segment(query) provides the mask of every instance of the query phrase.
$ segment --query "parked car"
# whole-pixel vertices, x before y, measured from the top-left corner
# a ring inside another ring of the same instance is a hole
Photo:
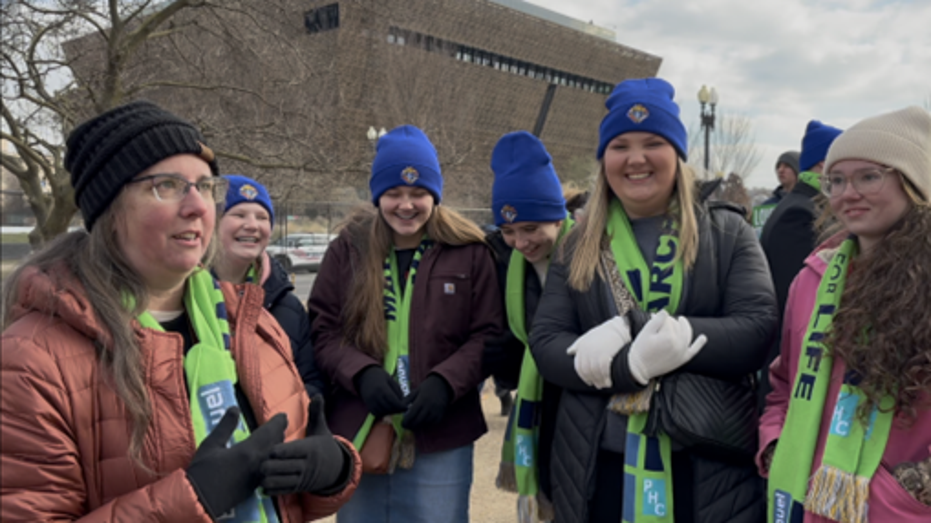
[[[269,256],[279,261],[287,271],[294,272],[302,270],[313,271],[318,269],[330,241],[337,236],[320,233],[299,233],[282,237],[270,243],[266,249]]]

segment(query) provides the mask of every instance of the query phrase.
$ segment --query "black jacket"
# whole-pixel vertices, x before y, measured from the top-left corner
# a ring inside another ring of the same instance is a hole
[[[551,480],[556,519],[562,523],[583,523],[588,521],[588,504],[594,493],[598,451],[606,420],[606,406],[611,394],[635,392],[643,389],[630,375],[626,362],[630,344],[621,350],[612,365],[613,391],[600,391],[586,385],[575,372],[573,360],[565,351],[579,336],[610,318],[609,291],[606,284],[597,275],[590,289],[581,293],[570,288],[567,282],[572,246],[567,244],[568,258],[552,262],[544,292],[534,321],[530,345],[542,377],[564,389],[559,405],[552,451]],[[713,203],[698,208],[699,252],[688,279],[690,287],[676,314],[688,317],[695,334],[706,334],[709,343],[682,370],[734,381],[760,369],[777,325],[775,299],[768,268],[752,228],[746,223],[740,210],[726,204]],[[762,481],[751,463],[739,467],[676,452],[673,461],[686,464],[687,469],[674,473],[677,521],[701,523],[757,523],[765,518],[765,496]],[[631,312],[631,332],[635,337],[648,317],[640,311]],[[681,502],[687,499],[694,500],[691,510]]]
[[[771,270],[776,294],[779,316],[783,314],[789,288],[795,277],[802,268],[805,260],[815,247],[816,235],[814,230],[815,212],[814,199],[819,193],[815,188],[803,182],[799,182],[776,206],[763,228],[760,241]]]
[[[312,397],[316,393],[325,394],[325,385],[322,373],[317,369],[310,337],[310,320],[307,312],[301,302],[292,292],[294,288],[288,274],[278,261],[270,257],[265,258],[270,264],[270,274],[262,286],[265,292],[263,305],[278,322],[290,340],[295,364],[304,382],[308,395]]]
[[[816,246],[816,233],[814,229],[814,223],[816,219],[814,199],[819,193],[815,188],[803,182],[798,182],[789,194],[784,197],[773,211],[762,230],[760,241],[770,267],[776,295],[779,318],[783,316],[790,285],[803,266],[804,261]],[[764,398],[770,391],[768,367],[779,352],[779,336],[771,346],[761,377],[760,396],[760,405],[764,405]]]
[[[511,389],[517,389],[525,349],[524,344],[516,338],[510,329],[506,327],[502,335],[487,341],[482,363],[488,374],[493,374],[498,382]],[[551,460],[550,452],[552,445],[557,410],[561,392],[560,388],[544,380],[543,389],[539,410],[540,422],[538,465],[540,487],[545,496],[550,497],[551,489],[549,472]],[[501,295],[506,297],[506,283],[508,269],[513,249],[506,244],[499,229],[486,235],[486,240],[491,247],[495,257]],[[538,307],[543,289],[539,278],[533,266],[525,260],[525,325],[529,330]],[[506,307],[502,304],[502,310],[506,311]]]
[[[518,384],[524,349],[523,343],[515,337],[508,327],[501,335],[487,341],[483,357],[483,368],[486,375],[493,375],[498,383],[509,389],[516,389]],[[500,230],[496,230],[486,235],[486,241],[493,251],[495,261],[500,292],[503,300],[506,296],[506,281],[511,254],[513,249],[506,244]],[[525,325],[529,332],[542,292],[542,285],[532,265],[525,261],[527,265],[525,272]],[[506,311],[505,303],[502,301],[502,310]]]

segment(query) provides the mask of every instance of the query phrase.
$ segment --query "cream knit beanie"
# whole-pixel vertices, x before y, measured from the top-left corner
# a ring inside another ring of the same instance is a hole
[[[848,159],[867,160],[897,169],[915,185],[926,201],[931,201],[931,114],[926,110],[917,106],[911,106],[904,109],[864,119],[843,132],[831,145],[825,163],[825,173],[829,172],[833,165],[839,161]]]

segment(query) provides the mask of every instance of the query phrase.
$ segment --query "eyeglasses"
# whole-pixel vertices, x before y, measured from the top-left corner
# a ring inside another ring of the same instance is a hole
[[[892,168],[887,167],[885,168],[869,168],[856,171],[849,177],[837,172],[827,174],[821,177],[821,187],[823,194],[831,198],[839,197],[845,192],[848,182],[851,183],[855,191],[861,195],[870,195],[881,192],[888,174],[897,172]]]
[[[189,192],[192,187],[196,187],[199,194],[209,202],[222,203],[225,199],[229,183],[226,179],[218,177],[206,177],[194,182],[189,182],[181,176],[173,174],[157,174],[135,178],[126,184],[138,183],[151,180],[153,193],[159,201],[175,201],[182,200]]]

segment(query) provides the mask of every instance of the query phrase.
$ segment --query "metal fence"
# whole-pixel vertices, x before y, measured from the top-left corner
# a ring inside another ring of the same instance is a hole
[[[274,200],[275,215],[274,238],[300,233],[320,233],[333,234],[341,222],[357,207],[369,204],[362,202],[349,203],[343,202],[330,202]],[[480,226],[485,226],[494,222],[491,210],[487,208],[464,208],[450,207]]]

